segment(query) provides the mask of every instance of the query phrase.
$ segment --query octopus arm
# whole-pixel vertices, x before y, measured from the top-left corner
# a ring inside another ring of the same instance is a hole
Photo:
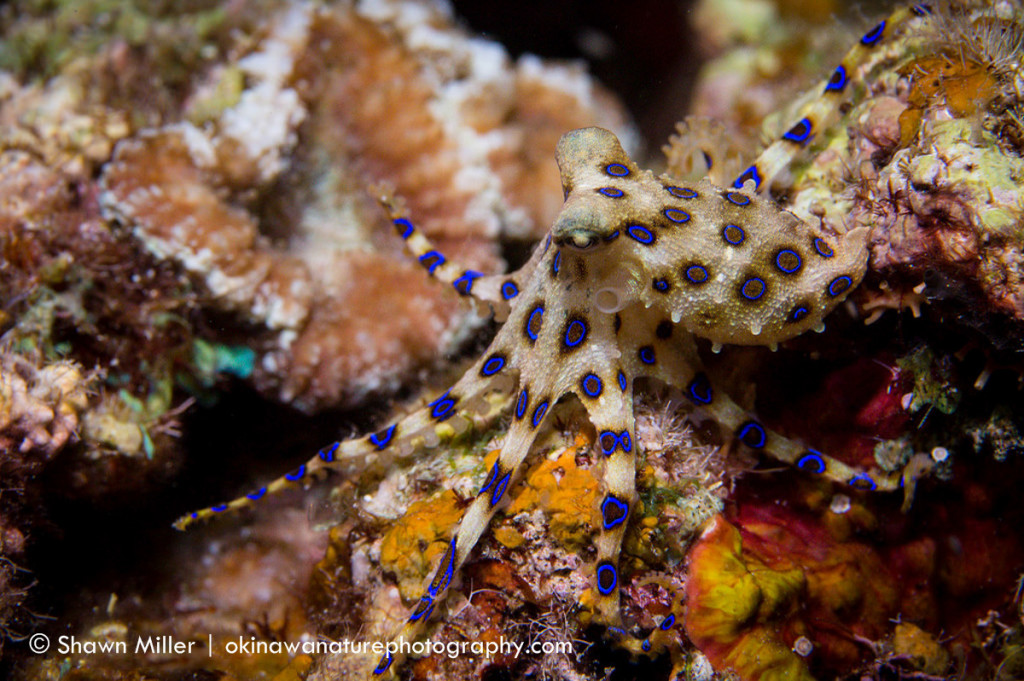
[[[477,420],[489,422],[497,418],[507,406],[502,398],[514,384],[514,373],[507,354],[497,349],[482,356],[465,375],[448,390],[432,399],[429,403],[375,432],[356,439],[335,442],[321,449],[316,455],[294,470],[241,497],[186,514],[173,523],[177,529],[183,530],[194,523],[228,512],[233,512],[249,506],[269,495],[307,483],[326,469],[353,475],[378,459],[391,460],[409,457],[415,453],[451,440]]]

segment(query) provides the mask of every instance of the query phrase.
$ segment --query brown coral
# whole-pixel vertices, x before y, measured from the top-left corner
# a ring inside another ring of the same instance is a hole
[[[146,132],[120,144],[103,177],[105,214],[130,226],[151,252],[182,264],[211,295],[210,308],[231,313],[252,327],[250,343],[261,353],[253,380],[260,388],[306,409],[359,402],[370,393],[394,390],[412,371],[457,348],[480,323],[458,311],[456,298],[422,277],[398,251],[365,187],[384,181],[408,202],[413,219],[447,252],[482,270],[497,270],[500,262],[492,239],[501,231],[520,238],[537,232],[558,207],[557,176],[549,148],[562,130],[597,121],[616,126],[621,117],[579,72],[526,58],[513,68],[499,46],[466,39],[436,7],[398,2],[318,11],[302,6],[286,8],[263,40],[229,68],[209,73],[205,92],[242,71],[250,82],[219,111],[195,104],[205,127],[184,123]]]

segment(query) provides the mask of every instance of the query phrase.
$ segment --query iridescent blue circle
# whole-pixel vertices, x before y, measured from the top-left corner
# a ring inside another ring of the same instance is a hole
[[[810,450],[797,461],[796,466],[802,470],[809,470],[810,473],[821,474],[825,472],[826,466],[824,459],[818,451]]]
[[[490,376],[501,370],[505,364],[505,360],[502,356],[495,354],[488,359],[482,367],[481,372],[484,376]]]
[[[873,479],[866,473],[861,472],[852,477],[849,483],[852,487],[860,490],[873,491],[877,490],[877,485]]]
[[[738,439],[744,444],[754,449],[759,449],[764,447],[766,443],[767,435],[763,426],[753,421],[748,421],[741,426],[737,435]]]
[[[669,208],[664,210],[664,216],[674,223],[680,224],[688,222],[691,218],[690,214],[682,210],[674,208]]]
[[[597,588],[602,595],[608,595],[613,592],[617,584],[617,573],[615,568],[610,562],[602,562],[597,567]]]
[[[849,276],[841,275],[830,282],[827,289],[829,295],[833,297],[837,296],[849,289],[852,284],[852,280]]]
[[[573,319],[567,324],[564,336],[564,342],[567,347],[572,348],[577,347],[586,339],[588,331],[586,324],[582,321],[578,319]]]
[[[746,300],[755,301],[763,297],[767,289],[765,281],[758,277],[752,277],[743,283],[740,289],[741,294]]]
[[[692,199],[699,196],[698,192],[690,188],[687,188],[675,186],[669,186],[665,188],[673,197],[685,199]]]
[[[813,246],[819,255],[825,258],[830,258],[834,256],[834,252],[827,242],[823,239],[817,236],[813,241]]]
[[[749,196],[738,192],[726,192],[724,196],[730,202],[738,206],[745,206],[749,204],[751,200]]]
[[[639,242],[646,245],[653,243],[655,239],[654,235],[651,231],[644,227],[639,225],[634,225],[627,228],[627,232],[630,237]]]
[[[787,274],[791,274],[796,272],[802,267],[802,260],[798,253],[791,249],[782,249],[776,254],[775,261],[776,266],[783,272]],[[788,256],[792,256],[795,260],[795,264],[788,268],[783,263],[783,259]]]
[[[745,231],[737,225],[731,224],[724,226],[722,234],[724,240],[731,245],[737,246],[743,243],[745,239]]]
[[[709,273],[707,269],[700,265],[693,264],[686,268],[685,273],[686,278],[693,284],[702,284],[708,281],[709,277]]]

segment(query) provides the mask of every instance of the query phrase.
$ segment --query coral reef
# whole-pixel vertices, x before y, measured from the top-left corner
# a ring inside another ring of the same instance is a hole
[[[870,275],[855,300],[863,310],[919,308],[921,301],[937,305],[949,323],[977,331],[1000,350],[1019,352],[1024,308],[1019,301],[1022,204],[1021,117],[1024,108],[1018,65],[1024,33],[1018,9],[981,2],[937,3],[928,26],[896,40],[887,51],[865,64],[858,77],[871,84],[845,115],[844,124],[833,126],[811,140],[809,161],[795,165],[776,185],[785,187],[787,208],[803,218],[819,220],[828,228],[842,230],[858,224],[872,228]],[[737,135],[762,121],[767,139],[779,135],[805,100],[785,100],[788,85],[824,47],[817,41],[794,53],[792,40],[769,39],[768,47],[744,45],[751,40],[742,33],[716,41],[717,50],[731,39],[731,49],[705,68],[693,109],[696,114],[713,118],[730,132],[715,136],[729,172],[736,168],[727,161],[736,149]],[[694,150],[712,147],[702,126],[682,129],[669,148],[671,166],[683,172]],[[776,78],[772,87],[765,87],[765,71]],[[755,12],[744,15],[750,20],[764,15]]]
[[[529,238],[543,228],[557,209],[553,169],[539,161],[562,129],[593,121],[617,128],[622,120],[581,73],[526,57],[513,66],[499,46],[473,40],[447,25],[450,19],[438,6],[412,3],[372,3],[354,9],[316,9],[300,4],[284,8],[263,41],[198,83],[184,120],[122,141],[103,173],[103,214],[129,226],[153,254],[175,261],[201,281],[212,310],[236,314],[257,338],[249,345],[259,350],[251,380],[263,390],[304,409],[357,404],[373,393],[394,392],[405,376],[458,348],[479,325],[379,238],[384,229],[367,187],[384,181],[407,201],[429,236],[477,268],[499,268],[494,237]],[[388,309],[387,324],[374,311]]]
[[[273,0],[236,3],[44,3],[26,0],[0,7],[0,331],[3,335],[2,508],[0,631],[16,637],[28,624],[10,625],[11,610],[30,581],[32,531],[47,522],[47,498],[81,499],[97,508],[127,508],[179,470],[182,416],[193,403],[216,400],[229,375],[278,401],[306,411],[355,406],[415,383],[474,336],[483,320],[423,276],[388,237],[371,191],[399,191],[433,237],[479,268],[502,269],[501,244],[536,238],[558,209],[557,170],[550,161],[551,148],[563,130],[596,123],[630,134],[621,107],[577,65],[555,64],[527,55],[514,61],[495,43],[468,36],[441,2],[308,3]]]
[[[444,2],[404,0],[129,3],[20,0],[0,9],[0,559],[0,677],[43,679],[263,678],[280,680],[348,678],[375,666],[380,655],[306,649],[229,652],[226,642],[310,643],[385,640],[421,600],[422,587],[448,555],[453,530],[497,471],[516,425],[495,417],[516,401],[491,395],[473,419],[418,432],[331,489],[263,502],[243,520],[172,536],[169,519],[231,490],[206,491],[200,481],[222,456],[241,486],[270,470],[282,440],[310,455],[307,438],[356,428],[383,442],[389,418],[446,405],[439,383],[473,366],[449,360],[487,327],[484,306],[471,308],[406,257],[377,200],[415,222],[415,232],[473,271],[500,272],[549,229],[562,207],[554,145],[566,130],[600,124],[636,148],[618,103],[576,66],[510,55],[496,42],[470,36]],[[636,485],[615,573],[624,628],[608,627],[594,570],[605,544],[604,431],[589,424],[581,396],[545,406],[547,420],[491,527],[451,581],[425,638],[443,650],[474,643],[573,644],[529,654],[415,654],[399,672],[407,678],[966,679],[1009,679],[1024,676],[1024,547],[1019,536],[1024,414],[1018,406],[1024,346],[1021,50],[1024,16],[1018,2],[931,2],[931,16],[889,37],[849,72],[849,91],[757,201],[776,202],[830,238],[855,232],[868,239],[864,281],[827,319],[826,331],[783,341],[778,352],[698,343],[690,360],[737,413],[754,412],[768,436],[801,446],[800,471],[763,461],[700,398],[703,383],[637,380],[635,406]],[[823,91],[814,82],[843,48],[873,30],[834,3],[705,0],[696,6],[693,30],[706,57],[688,117],[664,149],[671,176],[727,185]],[[72,635],[88,646],[165,636],[196,645],[189,655],[30,652],[21,637],[35,631]],[[199,424],[228,387],[246,386],[281,408],[245,438],[222,432],[245,420]],[[872,471],[896,493],[863,491],[812,474],[817,460],[823,470]],[[325,428],[310,413],[370,406]],[[538,372],[554,375],[573,364],[560,354]],[[298,431],[251,447],[268,431]]]
[[[33,522],[27,509],[38,500],[26,487],[29,480],[40,473],[57,453],[70,441],[75,439],[80,415],[87,406],[91,381],[74,362],[64,360],[46,364],[32,362],[25,356],[0,350],[0,475],[4,489],[0,497],[0,657],[8,637],[18,635],[19,629],[26,624],[24,614],[20,611],[30,579],[24,567],[26,540]]]

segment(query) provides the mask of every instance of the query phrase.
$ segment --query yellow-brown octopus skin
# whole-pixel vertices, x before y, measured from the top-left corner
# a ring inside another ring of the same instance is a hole
[[[407,247],[428,272],[463,295],[488,303],[506,320],[485,352],[450,389],[419,410],[370,435],[330,445],[300,468],[245,497],[182,517],[177,527],[247,505],[266,494],[291,485],[324,468],[356,473],[372,457],[419,448],[426,442],[449,439],[487,395],[498,391],[511,397],[512,420],[500,452],[409,617],[391,639],[415,640],[503,501],[557,401],[571,395],[583,405],[595,429],[602,484],[596,570],[597,620],[618,629],[618,553],[635,499],[636,456],[633,387],[638,378],[654,378],[681,389],[697,409],[730,431],[744,446],[818,475],[860,488],[894,491],[904,482],[900,473],[858,470],[767,429],[727,395],[714,389],[704,372],[694,337],[720,343],[772,346],[822,325],[824,319],[860,282],[867,267],[866,228],[856,228],[840,236],[804,222],[757,193],[834,109],[853,61],[904,22],[928,11],[922,5],[898,11],[866,34],[827,81],[820,97],[805,108],[799,121],[726,190],[707,182],[685,183],[638,168],[609,130],[588,127],[563,134],[556,154],[566,201],[550,232],[523,267],[511,274],[487,276],[448,260],[387,197],[382,200]],[[389,674],[402,655],[388,652],[372,673]]]

